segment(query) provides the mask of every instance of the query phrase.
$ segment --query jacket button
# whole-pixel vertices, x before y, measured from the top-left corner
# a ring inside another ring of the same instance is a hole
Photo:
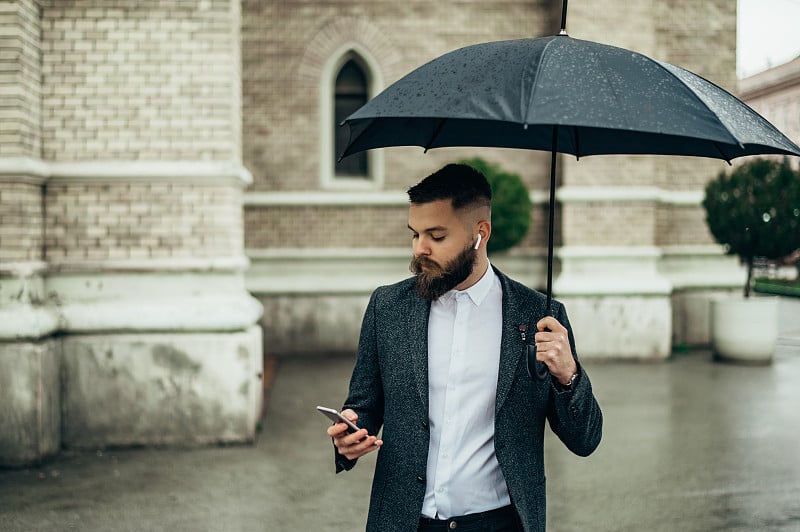
[[[425,483],[425,477],[423,476],[417,476],[416,480],[421,483]]]

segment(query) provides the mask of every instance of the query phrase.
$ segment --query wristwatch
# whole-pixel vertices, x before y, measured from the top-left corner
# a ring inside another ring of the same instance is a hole
[[[580,373],[576,372],[570,377],[569,383],[565,384],[561,384],[559,381],[558,384],[563,391],[571,390],[573,385],[577,379]]]

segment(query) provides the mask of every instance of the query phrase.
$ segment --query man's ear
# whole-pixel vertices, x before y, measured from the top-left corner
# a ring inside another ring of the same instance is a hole
[[[482,220],[478,222],[478,233],[481,238],[482,242],[486,243],[489,239],[491,235],[491,223],[486,220]]]

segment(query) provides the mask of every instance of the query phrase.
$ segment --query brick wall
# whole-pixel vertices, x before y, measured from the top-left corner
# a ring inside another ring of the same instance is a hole
[[[657,212],[657,245],[707,245],[715,242],[708,228],[705,218],[705,212],[702,207],[675,205],[660,205]]]
[[[728,0],[710,0],[702,3],[691,0],[671,0],[656,3],[659,45],[664,60],[694,72],[736,94],[736,3]],[[701,206],[672,205],[660,207],[664,212],[659,218],[657,242],[662,245],[705,245],[714,243],[705,223],[705,214]],[[657,185],[668,190],[703,190],[706,183],[718,173],[729,168],[724,161],[697,158],[679,157],[660,157],[656,165]]]
[[[249,249],[283,248],[354,247],[410,247],[411,242],[410,233],[406,226],[408,211],[406,206],[377,207],[301,206],[274,207],[247,209],[245,213],[245,224],[252,229],[245,234],[245,247]]]
[[[589,202],[566,206],[563,210],[562,229],[566,244],[574,246],[648,246],[654,244],[656,213],[655,203],[651,202]]]
[[[253,191],[321,190],[319,93],[325,64],[346,43],[357,43],[376,59],[385,87],[420,65],[452,49],[483,41],[542,36],[558,32],[548,2],[434,2],[422,1],[396,2],[353,2],[311,3],[299,1],[275,2],[243,1],[242,41],[243,45],[244,159],[254,178]],[[358,207],[285,208],[248,206],[246,210],[246,248],[253,249],[268,247],[342,247],[409,246],[405,224],[406,208]],[[384,190],[404,190],[446,163],[479,155],[517,173],[531,189],[547,189],[549,177],[549,157],[548,153],[508,150],[446,148],[423,153],[422,148],[393,148],[384,150],[385,164]],[[533,228],[528,241],[535,244],[541,240]]]
[[[700,2],[692,0],[672,0],[665,2],[604,2],[601,10],[596,3],[575,3],[570,5],[569,34],[635,50],[656,59],[672,63],[694,72],[732,91],[735,87],[736,3],[723,0]],[[659,205],[657,210],[653,202],[622,203],[607,211],[590,205],[577,204],[565,206],[564,233],[567,244],[578,245],[652,245],[713,244],[705,224],[701,205]],[[658,156],[600,156],[577,162],[570,158],[563,158],[564,184],[583,186],[657,187],[668,190],[695,191],[702,190],[706,182],[727,166],[724,162],[701,158]]]
[[[484,41],[538,36],[556,33],[544,1],[530,2],[431,2],[427,0],[412,0],[405,2],[375,2],[371,1],[325,2],[245,0],[243,4],[243,41],[244,160],[254,177],[254,190],[315,190],[320,188],[319,153],[320,134],[319,95],[323,64],[345,43],[355,42],[367,49],[378,62],[384,82],[388,85],[418,66],[452,49]],[[477,153],[488,153],[514,170],[523,170],[535,182],[547,172],[540,169],[546,158],[525,152],[469,150],[434,150],[423,156],[420,148],[395,148],[385,151],[386,189],[404,189],[446,162]]]
[[[385,85],[448,50],[483,41],[549,35],[557,32],[561,2],[391,2],[273,2],[251,0],[243,2],[243,42],[244,160],[254,176],[253,191],[314,190],[321,189],[319,93],[324,64],[346,43],[354,42],[370,52],[379,67]],[[735,3],[719,0],[704,3],[684,0],[656,3],[640,0],[632,2],[571,3],[566,28],[573,37],[594,40],[639,51],[655,58],[678,64],[730,88],[735,80]],[[693,158],[601,156],[576,162],[571,156],[559,159],[560,181],[569,186],[657,187],[678,190],[697,190],[720,169],[719,162]],[[620,217],[630,222],[627,237],[612,236],[610,229],[616,222],[605,210],[590,206],[591,216],[582,214],[583,205],[565,205],[564,236],[567,244],[651,245],[685,242],[687,232],[696,235],[690,240],[702,242],[706,231],[691,225],[702,214],[698,205],[693,215],[685,215],[692,207],[679,206],[679,215],[661,217],[681,226],[669,230],[658,220],[654,202],[617,204]],[[519,150],[455,149],[434,150],[423,156],[420,148],[392,148],[384,150],[386,175],[382,188],[388,190],[404,189],[443,164],[465,157],[480,155],[520,174],[531,190],[548,190],[549,154]],[[248,233],[262,230],[266,221],[293,215],[289,212],[266,213],[271,207],[248,206],[246,225],[248,248],[263,240]],[[348,241],[350,232],[321,242],[320,246],[360,246],[360,236]],[[531,233],[522,246],[536,246],[547,227],[535,218]],[[279,247],[307,246],[291,239],[280,238]],[[301,225],[309,219],[306,212],[294,222]],[[372,229],[372,233],[389,234],[390,228]],[[376,224],[393,222],[379,215]]]
[[[245,236],[245,249],[301,248],[355,248],[398,247],[411,249],[411,235],[406,226],[408,211],[407,206],[312,206],[249,206],[245,211],[245,224],[249,229]],[[547,205],[533,205],[530,229],[520,246],[541,248],[547,246]],[[556,226],[555,243],[560,242],[560,227]]]
[[[144,159],[175,160],[240,160],[240,64],[237,59],[239,20],[237,2],[230,0],[206,0],[189,2],[145,0],[137,2],[114,0],[73,1],[51,0],[43,3],[43,59],[43,153],[46,160]]]
[[[122,183],[75,183],[55,181],[47,186],[47,214],[46,258],[53,261],[110,260],[123,259],[237,257],[243,255],[242,240],[241,189],[237,186],[144,182]]]
[[[39,9],[38,3],[34,0],[15,0],[0,2],[0,102],[0,157],[38,157],[41,149],[40,136],[41,108],[41,71]]]
[[[38,158],[41,150],[41,90],[41,65],[39,7],[35,0],[0,1],[0,158]],[[40,179],[25,175],[24,171],[14,171],[6,175],[0,175],[0,262],[14,262],[37,261],[42,259],[42,201]]]
[[[42,260],[43,229],[42,220],[42,198],[40,185],[21,182],[0,181],[0,262],[14,262],[37,261]]]
[[[46,259],[58,261],[241,256],[244,252],[241,186],[221,177],[218,183],[182,174],[180,178],[140,179],[134,174],[111,178],[121,161],[241,161],[241,118],[240,9],[236,0],[164,1],[148,0],[133,2],[120,0],[62,1],[42,1],[43,68],[43,159],[48,162],[100,163],[91,177],[54,175],[46,185]]]

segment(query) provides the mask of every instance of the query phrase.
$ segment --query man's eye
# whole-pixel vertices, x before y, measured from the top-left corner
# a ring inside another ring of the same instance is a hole
[[[437,242],[444,240],[445,236],[441,236],[437,237],[432,237],[433,240]]]

